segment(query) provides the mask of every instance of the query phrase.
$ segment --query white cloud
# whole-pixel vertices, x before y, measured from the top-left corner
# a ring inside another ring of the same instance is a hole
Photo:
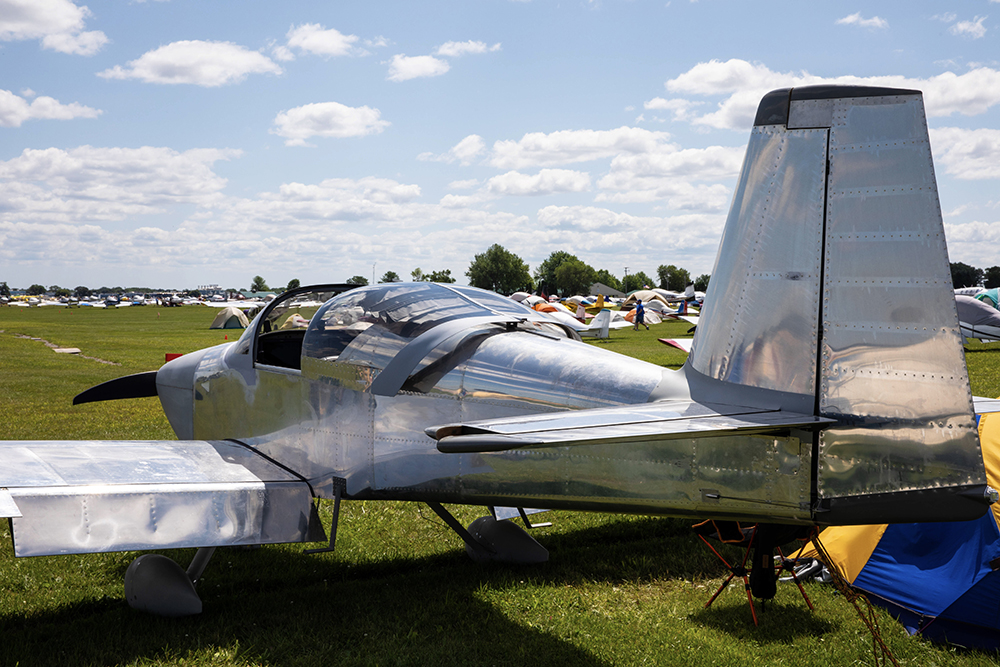
[[[479,182],[478,179],[468,179],[464,180],[459,180],[450,182],[447,187],[453,190],[465,190],[472,189],[479,186]]]
[[[557,193],[578,192],[587,191],[590,187],[590,177],[587,173],[578,171],[558,169],[542,169],[538,174],[529,175],[513,171],[490,178],[487,182],[484,189],[492,196],[537,196]]]
[[[304,24],[297,27],[292,27],[287,34],[287,49],[294,48],[306,53],[328,57],[352,55],[355,51],[354,44],[360,39],[354,35],[345,35],[334,28],[328,29],[319,24]]]
[[[279,201],[295,207],[305,204],[311,206],[314,214],[322,212],[321,216],[328,217],[333,209],[343,210],[346,203],[356,208],[364,201],[365,205],[392,205],[409,202],[418,198],[421,194],[420,187],[416,185],[401,184],[390,179],[371,177],[358,179],[327,179],[316,185],[297,183],[282,184],[277,193],[264,193],[259,197],[263,201],[274,202]],[[326,208],[328,204],[333,204],[334,209]]]
[[[459,57],[468,54],[478,54],[498,51],[502,48],[500,42],[490,46],[483,42],[470,40],[463,42],[448,42],[438,47],[435,51],[435,55],[450,57]]]
[[[949,32],[953,35],[967,37],[974,39],[982,38],[985,34],[987,29],[983,25],[983,21],[988,17],[984,16],[977,16],[971,21],[959,21],[949,28]]]
[[[971,115],[984,113],[987,109],[1000,103],[1000,70],[987,67],[978,67],[960,75],[949,72],[923,79],[895,75],[864,77],[850,76],[824,77],[812,75],[805,71],[781,73],[773,71],[762,64],[735,59],[723,62],[716,60],[698,64],[665,84],[667,91],[708,96],[726,96],[717,106],[715,111],[694,117],[692,123],[709,127],[748,130],[752,124],[759,101],[766,92],[778,88],[822,84],[882,86],[923,90],[926,113],[931,117],[947,116],[956,113]]]
[[[0,0],[0,41],[15,41],[41,39],[43,47],[64,53],[90,56],[100,50],[109,40],[102,31],[84,31],[86,19],[92,15],[87,7],[74,5],[70,0]]]
[[[936,164],[944,167],[944,172],[957,178],[967,180],[1000,178],[1000,129],[981,129],[971,130],[952,127],[930,129],[931,142]]]
[[[0,89],[0,127],[20,127],[23,122],[34,119],[44,119],[67,120],[75,118],[95,118],[100,115],[101,111],[75,102],[65,105],[50,97],[44,96],[33,99],[30,103],[10,91]],[[26,91],[33,93],[25,97],[34,97],[33,91]]]
[[[148,52],[128,63],[127,67],[116,66],[98,73],[101,77],[111,79],[138,79],[148,83],[169,84],[191,84],[206,87],[215,87],[243,81],[249,74],[282,74],[282,68],[263,54],[229,42],[185,41],[171,43]]]
[[[641,154],[616,156],[612,162],[610,172],[596,183],[601,191],[595,200],[622,203],[663,201],[669,209],[714,212],[724,211],[729,203],[730,193],[729,188],[718,183],[696,183],[702,181],[730,180],[737,177],[746,148],[714,146],[703,149],[678,149],[673,146],[662,146],[659,150]]]
[[[979,221],[973,221],[964,223],[955,223],[945,222],[944,226],[949,255],[954,261],[960,257],[963,262],[979,267],[991,267],[1000,264],[995,251],[997,245],[1000,241],[1000,221],[991,222]]]
[[[883,29],[888,27],[888,22],[877,16],[867,19],[863,18],[859,12],[834,21],[838,25],[854,25],[865,28],[872,29]]]
[[[537,212],[539,226],[544,228],[548,248],[562,246],[573,247],[576,254],[581,255],[587,252],[605,254],[615,263],[626,257],[631,268],[648,272],[663,262],[663,258],[682,253],[679,263],[686,267],[712,265],[725,217],[720,215],[689,214],[665,217],[637,216],[592,206],[547,206]],[[649,230],[655,230],[657,240],[654,247],[649,244]],[[590,262],[598,268],[603,264],[599,258]],[[620,267],[607,267],[620,276]]]
[[[535,166],[549,166],[581,162],[611,157],[624,153],[641,153],[654,150],[669,139],[670,134],[631,127],[622,127],[612,130],[568,130],[549,133],[528,133],[519,140],[495,141],[490,162],[493,166],[503,169],[516,169]]]
[[[278,60],[284,62],[295,60],[295,55],[287,46],[271,43],[270,47],[273,57]]]
[[[668,111],[672,112],[674,120],[682,121],[692,119],[695,107],[705,104],[701,101],[694,101],[680,98],[666,99],[658,97],[643,103],[644,109],[658,111]]]
[[[931,18],[932,20],[936,20],[947,23],[951,23],[957,19],[957,14],[950,12],[945,12],[945,13],[933,15]]]
[[[40,150],[26,149],[19,156],[0,163],[0,182],[5,192],[5,206],[0,220],[15,222],[42,221],[54,223],[119,220],[132,216],[162,212],[167,205],[184,204],[212,205],[227,182],[211,170],[214,162],[241,156],[239,150],[199,149],[180,152],[161,147],[123,148],[100,148],[82,146],[71,150],[52,148]]]
[[[478,135],[473,134],[466,137],[444,154],[440,155],[435,155],[429,152],[418,155],[418,159],[422,161],[434,161],[450,163],[459,162],[464,166],[470,165],[476,157],[483,153],[485,149],[485,145],[483,139]]]
[[[384,178],[330,179],[317,182],[289,182],[247,198],[225,195],[226,180],[213,171],[213,162],[237,157],[240,152],[209,149],[179,152],[164,148],[123,149],[83,147],[71,150],[32,150],[0,164],[0,186],[6,194],[0,213],[0,262],[16,259],[27,281],[41,281],[33,275],[48,276],[48,282],[110,283],[123,274],[138,284],[186,286],[201,280],[207,265],[212,267],[214,281],[239,284],[246,280],[246,266],[255,266],[254,273],[319,282],[370,272],[373,258],[402,274],[416,266],[450,269],[461,277],[471,258],[502,237],[504,246],[535,265],[555,247],[569,247],[586,262],[621,273],[620,258],[625,252],[629,265],[651,272],[670,253],[683,252],[683,265],[699,274],[710,268],[724,215],[633,216],[594,206],[546,207],[530,216],[490,210],[498,197],[584,191],[591,181],[586,173],[553,169],[530,175],[516,173],[497,176],[469,197],[448,196],[439,203],[424,203],[420,186]],[[468,190],[481,185],[473,180],[451,183],[455,190]],[[337,247],[337,267],[329,268],[329,248]],[[647,230],[656,228],[660,241],[649,245]],[[543,231],[548,244],[538,245],[539,231]]]
[[[396,54],[390,62],[388,80],[399,82],[416,78],[440,76],[449,71],[450,67],[449,62],[430,56],[420,56],[408,57],[403,54]]]
[[[391,122],[380,119],[380,111],[366,106],[358,107],[350,107],[334,102],[308,104],[278,113],[274,121],[276,128],[270,132],[286,138],[285,145],[307,146],[306,140],[313,136],[335,138],[358,137],[382,132]]]

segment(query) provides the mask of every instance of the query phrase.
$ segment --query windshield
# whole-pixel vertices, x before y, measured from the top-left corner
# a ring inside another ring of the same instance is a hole
[[[495,315],[500,319],[512,316],[520,318],[538,320],[538,314],[525,306],[497,294],[476,288],[430,283],[392,283],[356,289],[338,296],[325,303],[312,319],[303,344],[304,356],[330,361],[338,359],[348,346],[355,343],[342,361],[384,367],[385,358],[390,357],[410,340],[443,323],[455,319]]]

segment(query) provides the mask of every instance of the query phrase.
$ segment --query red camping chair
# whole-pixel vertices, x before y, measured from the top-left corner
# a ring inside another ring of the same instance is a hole
[[[736,576],[743,579],[754,625],[759,625],[753,600],[755,596],[761,599],[761,604],[775,596],[777,578],[782,570],[787,569],[798,587],[809,609],[813,611],[813,606],[795,572],[792,561],[786,560],[777,544],[786,542],[801,530],[797,527],[776,526],[771,524],[745,526],[735,521],[721,521],[707,520],[693,526],[693,530],[726,567],[731,572],[704,606],[708,608]],[[740,565],[733,565],[713,547],[708,537],[723,543],[746,548]],[[774,550],[779,554],[779,566],[775,566]],[[751,561],[751,552],[755,552],[755,557]],[[752,564],[751,568],[746,567],[749,560]]]

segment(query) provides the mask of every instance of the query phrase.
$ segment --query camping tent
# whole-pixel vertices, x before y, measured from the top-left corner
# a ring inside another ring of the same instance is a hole
[[[1000,308],[1000,290],[997,288],[993,288],[988,290],[984,290],[975,294],[974,298],[983,302],[995,308]]]
[[[965,522],[897,524],[891,525],[835,527],[824,529],[819,538],[828,554],[852,586],[864,592],[871,602],[886,609],[902,623],[911,634],[919,634],[931,640],[988,650],[1000,650],[1000,508],[995,504],[981,519]],[[1000,412],[979,417],[979,430],[988,483],[993,488],[1000,488]]]
[[[636,301],[640,299],[645,303],[646,303],[652,300],[658,300],[666,305],[667,301],[663,296],[651,290],[636,290],[629,294],[622,305],[626,307],[634,305]]]
[[[250,324],[245,314],[237,308],[231,306],[220,310],[211,324],[210,329],[232,329],[245,328]]]

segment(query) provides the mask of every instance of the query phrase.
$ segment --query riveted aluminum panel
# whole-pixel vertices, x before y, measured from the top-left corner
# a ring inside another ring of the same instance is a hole
[[[828,128],[832,124],[835,99],[810,99],[808,100],[792,100],[789,105],[789,113],[787,125],[787,129],[822,128]]]
[[[0,443],[0,454],[6,463],[0,476],[23,515],[13,520],[15,555],[21,556],[304,541],[308,534],[312,498],[307,484],[243,446],[228,442],[180,441],[152,442],[39,441],[13,442]]]
[[[713,378],[749,386],[809,395],[815,393],[823,213],[826,171],[826,130],[786,130],[781,126],[754,127],[715,266],[689,360],[694,369]]]
[[[818,487],[821,498],[871,494],[933,487],[985,483],[969,390],[921,96],[917,95],[837,100],[830,136],[830,167],[827,218],[820,413],[842,423],[821,433]]]
[[[797,437],[737,436],[630,443],[618,446],[587,445],[559,448],[521,449],[482,455],[482,461],[496,472],[489,475],[468,474],[462,479],[464,492],[488,498],[504,498],[511,504],[555,508],[564,506],[576,508],[587,507],[595,510],[687,516],[759,516],[764,513],[786,522],[810,522],[810,442]]]

